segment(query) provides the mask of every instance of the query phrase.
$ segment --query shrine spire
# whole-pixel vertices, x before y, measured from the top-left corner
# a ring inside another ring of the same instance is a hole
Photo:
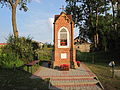
[[[65,10],[64,6],[63,4],[61,8],[60,8],[62,11],[63,13]]]

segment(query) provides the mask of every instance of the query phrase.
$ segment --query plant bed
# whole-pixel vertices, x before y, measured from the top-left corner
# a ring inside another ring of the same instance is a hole
[[[67,64],[63,64],[61,65],[60,66],[60,70],[63,71],[69,71],[69,65]]]

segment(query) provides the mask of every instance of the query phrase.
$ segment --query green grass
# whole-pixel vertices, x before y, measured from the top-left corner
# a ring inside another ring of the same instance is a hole
[[[52,48],[44,48],[46,49],[41,49],[37,51],[38,55],[38,59],[42,61],[46,61],[44,60],[48,61],[52,60]]]
[[[105,89],[106,90],[120,90],[120,77],[118,77],[112,78],[112,73],[110,71],[111,68],[106,64],[94,64],[86,63],[86,64],[97,76],[101,82],[103,86]],[[120,66],[116,66],[115,69],[119,69],[120,71]]]
[[[15,70],[15,71],[12,69],[6,69],[0,68],[0,90],[35,90],[33,89],[37,88],[37,90],[48,90],[48,82],[46,82],[46,81],[39,78],[40,79],[36,78],[38,79],[31,79],[30,77],[32,74],[24,70]],[[37,67],[33,69],[33,72],[35,72],[37,68]]]

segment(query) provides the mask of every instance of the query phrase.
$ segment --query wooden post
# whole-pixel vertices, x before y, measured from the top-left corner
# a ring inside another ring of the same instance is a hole
[[[114,66],[112,66],[112,78],[114,78]]]
[[[31,74],[32,72],[32,65],[31,67]]]
[[[27,70],[29,73],[29,66],[27,66]]]
[[[112,61],[109,63],[109,67],[110,65],[112,69],[111,73],[112,71],[112,78],[114,78],[114,71],[115,63],[116,62]]]
[[[112,61],[112,78],[114,78],[114,71],[115,63],[116,62]]]
[[[16,64],[13,65],[13,69],[15,72],[16,68]]]

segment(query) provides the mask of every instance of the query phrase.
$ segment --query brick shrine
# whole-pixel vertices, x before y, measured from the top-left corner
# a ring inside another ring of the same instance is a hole
[[[63,64],[67,64],[72,68],[77,68],[76,57],[76,50],[74,46],[74,23],[72,19],[72,15],[68,15],[64,12],[60,12],[62,13],[59,15],[55,15],[54,22],[54,53],[53,57],[54,61],[53,63],[53,67],[58,67]]]

